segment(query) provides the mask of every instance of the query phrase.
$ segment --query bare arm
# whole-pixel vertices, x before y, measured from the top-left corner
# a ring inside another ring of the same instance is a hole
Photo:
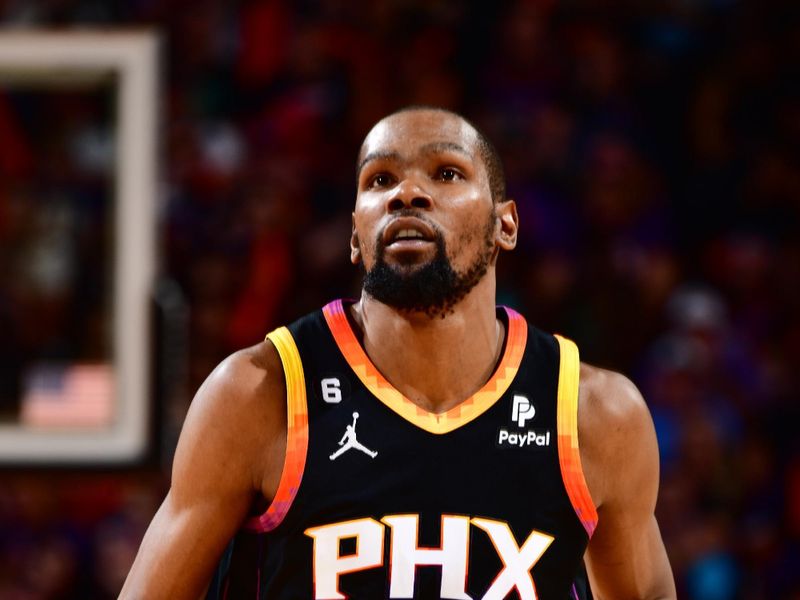
[[[285,385],[277,353],[269,342],[233,355],[220,364],[201,387],[192,403],[179,440],[173,467],[171,488],[149,527],[121,593],[121,598],[197,598],[207,586],[222,552],[245,518],[256,495],[262,493],[271,498],[278,484],[285,452]]]
[[[640,393],[630,381],[619,374],[582,365],[579,417],[579,433],[581,440],[581,457],[587,482],[598,511],[598,525],[587,549],[586,562],[593,594],[596,600],[670,600],[676,598],[674,579],[654,514],[658,490],[659,472],[658,451],[654,428],[649,412]]]

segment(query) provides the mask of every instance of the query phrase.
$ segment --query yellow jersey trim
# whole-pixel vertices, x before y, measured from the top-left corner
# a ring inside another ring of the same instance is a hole
[[[598,515],[585,480],[580,457],[578,435],[578,407],[580,372],[579,352],[575,343],[563,337],[556,335],[560,350],[560,362],[559,367],[557,421],[559,462],[563,481],[575,512],[590,537],[593,533],[598,521]]]
[[[301,358],[293,337],[286,327],[281,327],[267,335],[279,353],[285,376],[287,396],[287,440],[286,451],[282,473],[276,494],[270,505],[262,515],[249,519],[245,525],[246,529],[261,532],[270,531],[277,527],[283,520],[293,502],[301,483],[306,461],[308,445],[308,414],[304,373]]]

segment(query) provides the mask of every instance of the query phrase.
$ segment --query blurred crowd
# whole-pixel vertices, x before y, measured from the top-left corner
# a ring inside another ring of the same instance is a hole
[[[496,144],[504,161],[510,194],[518,203],[522,229],[518,250],[499,259],[499,300],[520,310],[542,329],[564,333],[578,342],[584,361],[623,371],[642,388],[654,417],[661,450],[662,482],[657,514],[681,597],[693,600],[800,599],[800,356],[800,6],[792,0],[626,0],[521,0],[471,5],[450,0],[306,1],[139,0],[115,3],[93,0],[0,1],[0,19],[6,28],[141,26],[157,27],[163,39],[163,177],[160,276],[178,283],[189,309],[188,385],[192,393],[222,357],[337,296],[357,296],[361,274],[347,262],[356,151],[369,126],[388,112],[408,104],[434,104],[461,111],[478,124]],[[142,534],[165,490],[167,476],[153,469],[141,473],[61,473],[45,482],[40,475],[15,472],[0,474],[0,598],[115,597]],[[94,173],[110,169],[108,132],[77,108],[50,126],[51,133],[74,140]],[[0,168],[6,181],[21,167],[4,140],[15,119],[0,96]],[[165,407],[166,429],[179,427],[189,401],[188,396]],[[0,238],[9,231],[9,188],[0,182]],[[91,207],[72,203],[76,218]]]

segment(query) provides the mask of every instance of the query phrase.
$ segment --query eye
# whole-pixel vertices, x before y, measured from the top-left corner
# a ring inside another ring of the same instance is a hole
[[[367,187],[371,188],[380,187],[385,187],[391,184],[392,180],[391,176],[386,173],[378,173],[369,179]]]
[[[444,181],[454,181],[458,180],[463,179],[463,175],[457,170],[453,168],[449,167],[443,167],[438,170],[437,177]]]

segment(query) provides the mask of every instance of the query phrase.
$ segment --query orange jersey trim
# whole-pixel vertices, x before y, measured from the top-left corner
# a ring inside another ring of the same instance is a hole
[[[358,377],[371,393],[398,415],[429,433],[444,434],[454,430],[478,417],[495,404],[506,391],[517,374],[527,341],[527,323],[523,317],[511,309],[504,307],[508,316],[508,327],[505,352],[495,372],[486,384],[472,396],[444,413],[434,413],[423,409],[407,398],[389,383],[373,364],[359,343],[347,319],[342,300],[336,300],[323,307],[323,313],[334,338],[345,359]]]
[[[283,469],[277,491],[273,500],[265,512],[259,516],[249,519],[245,525],[245,529],[258,532],[265,532],[275,529],[283,520],[295,498],[301,482],[305,466],[308,444],[308,420],[305,381],[302,363],[297,347],[288,329],[283,326],[267,335],[278,351],[285,374],[287,397],[287,444]]]
[[[580,364],[578,348],[572,341],[557,335],[560,351],[560,364],[559,368],[557,421],[559,461],[563,481],[575,512],[590,537],[592,536],[598,521],[598,515],[583,474],[578,441],[578,399],[580,372]]]

